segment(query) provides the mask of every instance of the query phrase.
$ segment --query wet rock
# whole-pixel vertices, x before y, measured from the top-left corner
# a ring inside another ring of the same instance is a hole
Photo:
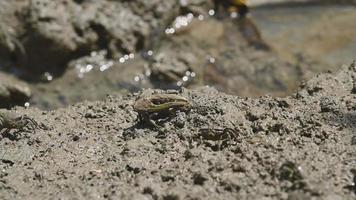
[[[143,0],[131,0],[133,1],[124,2],[125,5],[129,6],[134,13],[138,16],[142,17],[146,22],[150,22],[152,28],[156,28],[161,27],[166,25],[179,14],[180,5],[174,0],[153,0],[149,1]]]
[[[191,12],[197,14],[207,14],[208,10],[214,8],[214,4],[213,0],[179,0],[181,6],[184,12]]]
[[[6,9],[0,10],[1,19],[13,19],[11,27],[16,28],[16,31],[0,26],[0,52],[5,51],[7,53],[0,56],[0,61],[26,66],[25,71],[42,72],[62,73],[69,61],[87,54],[94,50],[109,49],[109,57],[117,58],[125,54],[136,52],[141,50],[147,45],[146,42],[152,31],[166,24],[178,14],[179,6],[175,1],[165,1],[161,0],[149,1],[127,1],[123,2],[113,1],[81,1],[81,2],[70,0],[55,1],[45,0],[30,0],[28,4],[22,3],[20,7],[18,2],[10,3],[1,3],[12,12],[8,12]],[[18,10],[17,16],[13,10]],[[16,59],[12,59],[15,55]]]
[[[22,63],[26,64],[30,67],[34,67],[43,71],[52,71],[58,68],[62,68],[68,60],[72,58],[73,54],[78,48],[79,37],[74,29],[72,25],[73,16],[71,15],[74,13],[80,12],[79,7],[75,5],[72,1],[67,0],[63,1],[37,0],[31,0],[27,8],[26,24],[29,28],[27,30],[27,40],[25,40],[23,44],[27,53],[26,58],[23,58]]]
[[[31,91],[29,87],[26,83],[19,80],[11,75],[0,72],[0,107],[8,107],[18,105],[23,105],[31,96]]]
[[[15,14],[18,12],[21,12],[22,8],[26,6],[27,2],[25,1],[0,1],[0,17],[1,21],[0,30],[0,60],[1,68],[6,68],[11,66],[14,61],[16,62],[20,57],[25,55],[24,47],[18,35],[24,32],[23,28],[24,28],[20,21],[17,18]]]
[[[166,53],[162,52],[153,57],[154,61],[151,65],[151,72],[152,70],[151,78],[152,80],[158,88],[163,88],[164,85],[168,85],[166,89],[172,89],[188,85],[192,80],[191,73],[196,73],[193,72],[191,67],[194,62],[196,62],[193,54],[188,52],[184,53],[185,52],[170,52]],[[170,54],[175,54],[174,57]],[[178,57],[176,54],[179,54]]]
[[[68,61],[79,54],[88,53],[92,50],[104,48],[109,49],[111,54],[121,54],[127,52],[133,52],[142,48],[143,38],[148,36],[148,25],[137,16],[129,9],[125,9],[122,4],[117,2],[99,1],[101,2],[94,1],[86,2],[82,4],[76,4],[72,1],[68,0],[60,2],[56,1],[40,0],[32,0],[28,9],[28,17],[27,22],[31,28],[28,31],[28,41],[24,46],[29,52],[28,56],[30,60],[26,60],[29,65],[42,70],[48,70],[50,67],[63,69]],[[43,60],[43,56],[47,57],[46,61]]]

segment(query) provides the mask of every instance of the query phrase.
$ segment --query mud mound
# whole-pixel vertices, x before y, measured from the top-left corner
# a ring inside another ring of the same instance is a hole
[[[55,197],[66,199],[95,199],[99,198],[118,199],[294,199],[354,199],[356,195],[355,190],[355,160],[356,104],[355,91],[356,63],[335,74],[322,74],[304,84],[302,89],[291,97],[281,98],[263,97],[258,99],[242,98],[226,95],[209,88],[203,88],[199,90],[183,90],[179,94],[191,100],[193,107],[189,113],[179,112],[159,130],[145,126],[137,121],[137,113],[131,108],[137,96],[108,97],[106,101],[98,102],[84,102],[68,108],[48,112],[30,108],[26,110],[19,108],[14,111],[34,118],[40,124],[35,131],[18,132],[14,130],[2,134],[0,142],[0,199],[48,199]]]

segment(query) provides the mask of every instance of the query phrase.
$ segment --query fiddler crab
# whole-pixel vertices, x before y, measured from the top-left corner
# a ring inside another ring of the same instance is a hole
[[[20,116],[15,114],[11,112],[8,112],[0,111],[0,130],[1,132],[4,128],[7,131],[12,130],[10,129],[24,130],[24,128],[29,126],[33,131],[38,125],[36,121],[25,115]]]
[[[183,97],[176,94],[151,94],[149,95],[145,95],[141,97],[136,100],[133,106],[134,110],[138,113],[139,119],[142,122],[147,122],[157,128],[160,127],[156,122],[163,121],[168,119],[174,115],[178,111],[186,111],[190,110],[191,106],[189,100]]]
[[[238,130],[235,128],[224,128],[216,127],[214,128],[202,128],[201,127],[200,132],[197,136],[201,141],[199,142],[204,143],[205,143],[214,148],[216,148],[216,150],[220,150],[228,146],[230,142],[237,141],[238,139]]]

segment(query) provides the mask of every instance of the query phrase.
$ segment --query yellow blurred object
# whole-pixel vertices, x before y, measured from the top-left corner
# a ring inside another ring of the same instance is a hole
[[[238,25],[239,28],[242,35],[248,43],[249,45],[261,50],[269,51],[270,47],[263,39],[259,29],[252,19],[247,16],[249,12],[249,8],[247,5],[247,0],[214,0],[216,5],[226,9],[224,10],[231,14],[234,13],[238,13],[238,17],[235,21]]]
[[[232,4],[236,6],[242,6],[240,5],[246,6],[246,1],[248,0],[230,0],[231,4]]]
[[[238,8],[235,6],[229,6],[227,9],[228,12],[231,13],[238,12]]]
[[[221,6],[225,8],[229,13],[238,12],[241,16],[245,16],[248,12],[247,0],[214,0],[214,4],[217,6]]]
[[[224,3],[227,10],[229,13],[233,13],[235,12],[239,13],[240,17],[245,17],[249,10],[247,4],[247,0],[224,0],[224,2],[220,2],[224,5]],[[221,1],[223,0],[219,0]]]

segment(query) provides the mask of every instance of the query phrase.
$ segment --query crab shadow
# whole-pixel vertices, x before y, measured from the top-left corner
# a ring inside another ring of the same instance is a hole
[[[351,143],[352,145],[356,145],[356,112],[352,112],[350,113],[345,113],[344,116],[344,120],[343,118],[344,123],[348,129],[351,129],[352,135]]]
[[[351,142],[350,140],[351,145],[356,145],[356,112],[354,111],[350,111],[352,112],[348,112],[340,113],[328,116],[329,117],[325,119],[330,122],[328,123],[332,126],[335,126],[333,125],[337,124],[344,129],[349,130],[351,134]]]
[[[6,138],[10,140],[11,141],[18,141],[23,138],[23,134],[21,133],[24,131],[18,130],[13,132],[10,130],[5,130],[0,133],[1,138],[0,136],[0,141]]]
[[[134,139],[145,135],[152,131],[159,131],[157,127],[147,122],[137,120],[133,125],[123,130],[123,138],[126,140]]]

